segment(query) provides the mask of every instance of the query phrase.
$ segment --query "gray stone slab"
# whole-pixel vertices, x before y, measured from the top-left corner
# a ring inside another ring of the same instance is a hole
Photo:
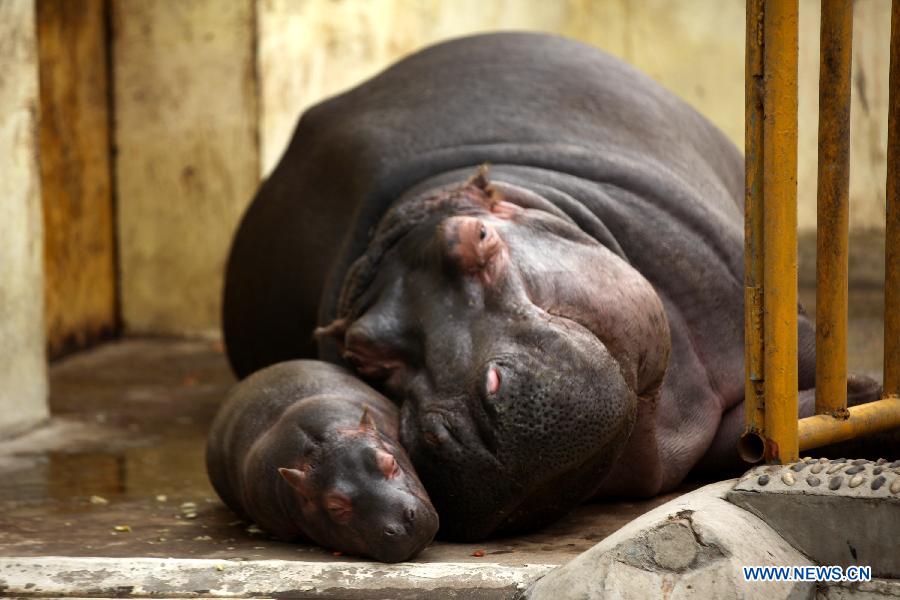
[[[850,498],[885,498],[894,503],[900,503],[900,460],[879,459],[875,461],[864,459],[808,459],[786,465],[770,465],[757,467],[747,472],[736,484],[734,492],[782,493]]]
[[[817,592],[816,600],[879,600],[893,598],[900,598],[900,581],[896,580],[874,579],[870,582],[834,583],[821,587]]]
[[[854,565],[872,566],[873,577],[900,578],[900,462],[851,460],[808,459],[790,465],[757,467],[747,472],[727,495],[728,500],[760,517],[789,542],[819,564],[847,566]]]
[[[524,595],[529,600],[556,600],[594,598],[666,598],[670,600],[686,598],[757,598],[764,600],[812,598],[816,590],[815,582],[748,582],[743,579],[741,566],[792,565],[812,565],[811,561],[783,539],[761,519],[724,499],[737,480],[729,480],[704,487],[682,496],[639,517],[576,558],[537,581]]]

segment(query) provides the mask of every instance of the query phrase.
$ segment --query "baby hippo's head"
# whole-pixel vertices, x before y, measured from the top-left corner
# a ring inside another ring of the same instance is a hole
[[[386,562],[400,562],[414,557],[431,542],[438,528],[438,516],[406,454],[398,444],[378,432],[368,413],[364,412],[359,428],[337,429],[306,462],[292,468],[280,468],[279,472],[299,501],[302,512],[301,527],[308,537],[326,547]]]

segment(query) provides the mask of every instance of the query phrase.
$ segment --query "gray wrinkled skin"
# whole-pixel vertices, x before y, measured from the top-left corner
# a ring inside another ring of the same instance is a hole
[[[230,361],[239,377],[281,360],[311,356],[348,365],[401,407],[400,436],[441,517],[442,534],[467,540],[539,526],[592,496],[648,496],[674,488],[695,465],[729,462],[743,397],[743,160],[737,149],[703,117],[641,73],[593,48],[557,37],[508,32],[453,40],[412,55],[363,85],[313,107],[302,116],[288,150],[245,214],[229,258],[224,301],[224,328]],[[813,330],[800,316],[800,389],[812,388]],[[487,176],[473,176],[485,162],[491,164]],[[318,349],[310,335],[319,326]]]

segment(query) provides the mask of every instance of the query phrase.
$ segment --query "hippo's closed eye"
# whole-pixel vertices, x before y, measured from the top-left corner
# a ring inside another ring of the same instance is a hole
[[[470,216],[455,216],[444,221],[443,232],[447,255],[465,274],[478,274],[486,283],[495,279],[505,261],[500,259],[505,255],[506,246],[491,223],[485,220]]]
[[[394,457],[389,453],[379,449],[380,450],[376,450],[376,462],[380,472],[383,474],[386,479],[394,479],[400,476],[402,472]]]

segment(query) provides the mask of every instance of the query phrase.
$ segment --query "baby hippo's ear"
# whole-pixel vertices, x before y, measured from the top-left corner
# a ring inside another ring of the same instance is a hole
[[[370,430],[377,433],[377,428],[375,423],[369,411],[368,406],[365,406],[362,415],[359,426],[360,431]]]
[[[296,490],[299,494],[305,498],[308,498],[309,494],[309,488],[307,478],[307,474],[305,469],[287,468],[279,468],[278,470],[280,474],[291,487]]]

